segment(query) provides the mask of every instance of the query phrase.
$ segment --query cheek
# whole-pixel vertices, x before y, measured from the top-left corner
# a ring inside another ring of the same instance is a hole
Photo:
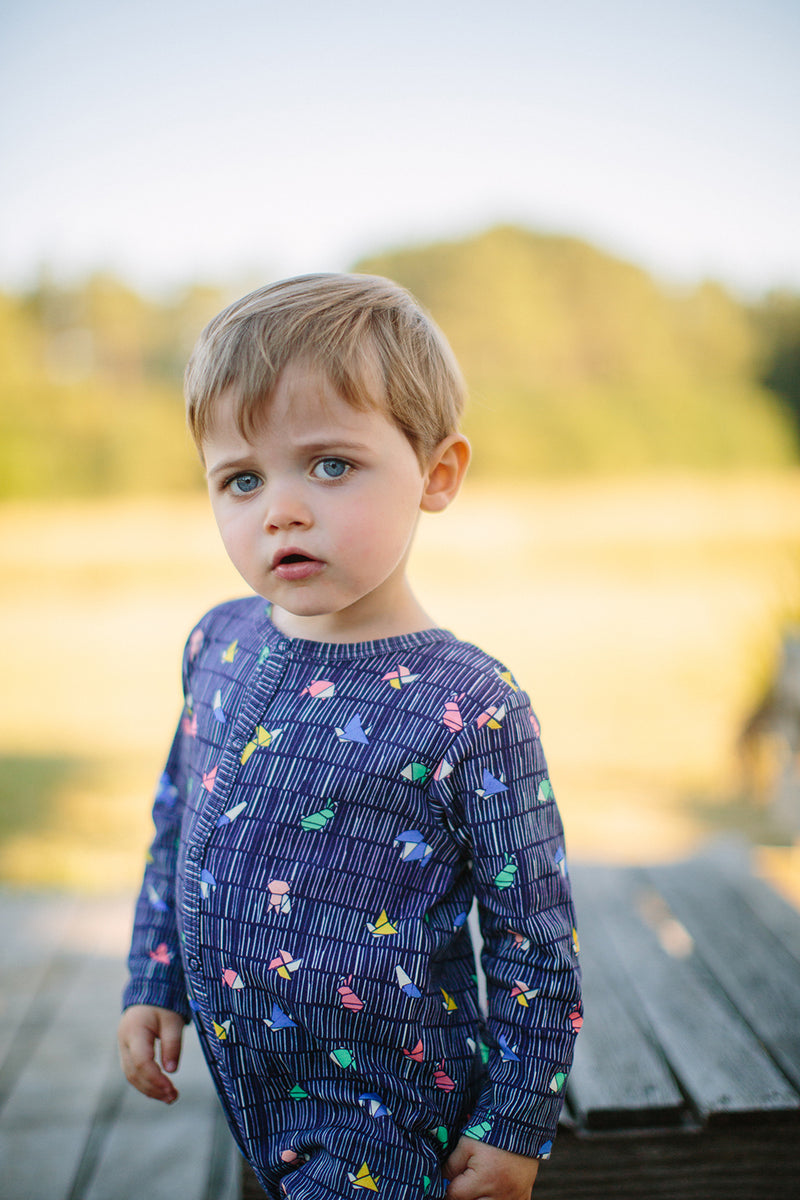
[[[350,556],[355,555],[361,557],[369,554],[371,549],[377,542],[381,523],[376,514],[374,506],[365,505],[351,510],[340,524],[337,539],[339,550]]]
[[[250,530],[248,523],[242,520],[240,515],[225,515],[217,514],[217,522],[222,541],[229,556],[235,563],[246,561],[253,549],[253,536]]]
[[[415,531],[419,508],[411,501],[398,507],[398,495],[390,484],[381,493],[367,498],[361,503],[350,508],[346,518],[340,523],[338,543],[341,549],[358,557],[366,567],[388,558],[393,560],[405,550]]]

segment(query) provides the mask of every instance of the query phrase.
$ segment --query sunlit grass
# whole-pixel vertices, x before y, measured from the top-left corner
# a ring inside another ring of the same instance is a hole
[[[800,604],[800,476],[680,479],[512,488],[487,485],[468,490],[449,514],[423,520],[411,572],[432,617],[508,662],[534,697],[573,855],[633,860],[685,853],[726,821],[714,821],[714,808],[736,793],[734,742],[740,721],[768,676],[783,617]],[[187,631],[207,607],[244,590],[225,558],[204,499],[41,507],[14,505],[0,509],[0,604],[4,633],[0,747],[0,878],[16,883],[104,889],[134,885],[149,834],[150,794],[178,714],[180,653]]]

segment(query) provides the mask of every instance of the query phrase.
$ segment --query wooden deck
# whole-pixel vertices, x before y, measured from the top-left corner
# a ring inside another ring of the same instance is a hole
[[[583,948],[586,1020],[578,1042],[562,1131],[552,1161],[542,1166],[536,1200],[575,1200],[579,1197],[654,1200],[779,1200],[800,1195],[800,914],[748,873],[746,857],[717,856],[645,870],[576,867],[572,873]]]
[[[572,875],[579,909],[587,1014],[571,1079],[562,1130],[552,1160],[543,1165],[535,1193],[537,1200],[715,1200],[780,1200],[796,1197],[800,1138],[800,914],[730,859],[700,859],[642,870],[574,865]],[[0,1193],[7,1200],[233,1200],[240,1191],[239,1156],[229,1136],[190,1030],[178,1082],[182,1100],[168,1110],[129,1089],[118,1069],[114,1037],[131,905],[0,892],[3,934],[0,987]]]
[[[184,1055],[177,1082],[182,1098],[169,1109],[138,1094],[122,1077],[116,1050],[116,1031],[133,903],[101,902],[0,892],[0,919],[3,931],[0,988],[3,1016],[0,1026],[0,1196],[8,1200],[235,1200],[239,1193],[239,1154],[228,1132],[192,1031],[184,1039]]]

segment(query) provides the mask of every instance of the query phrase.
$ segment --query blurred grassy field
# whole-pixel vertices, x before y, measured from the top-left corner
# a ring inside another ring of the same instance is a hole
[[[713,833],[732,828],[769,841],[768,819],[738,800],[734,744],[738,725],[768,679],[784,619],[800,614],[800,474],[756,478],[666,478],[637,481],[468,489],[449,513],[423,521],[411,572],[431,616],[506,660],[534,698],[573,856],[644,862],[687,853]],[[196,500],[5,506],[0,509],[0,615],[3,625],[3,695],[0,704],[0,879],[13,884],[57,885],[97,891],[133,887],[149,836],[150,795],[180,709],[179,664],[183,641],[193,622],[212,604],[244,591],[223,552],[203,498]]]

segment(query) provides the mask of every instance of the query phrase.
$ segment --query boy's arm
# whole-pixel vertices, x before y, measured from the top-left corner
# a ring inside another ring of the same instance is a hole
[[[132,940],[128,963],[130,979],[123,995],[123,1008],[138,1005],[154,1006],[172,1011],[188,1020],[189,1010],[180,953],[175,908],[176,875],[181,828],[185,804],[189,745],[194,735],[189,674],[193,659],[192,646],[197,644],[190,639],[183,656],[183,683],[186,706],[174,738],[164,771],[157,787],[152,813],[155,831],[136,908]]]
[[[504,719],[470,731],[469,746],[447,782],[452,784],[454,805],[469,839],[483,940],[482,962],[487,979],[488,1013],[486,1028],[488,1082],[463,1132],[467,1138],[530,1160],[548,1157],[555,1136],[580,1017],[580,980],[572,903],[564,855],[563,830],[550,783],[536,720],[526,695],[512,686],[508,695],[491,699],[494,705],[504,701]]]
[[[151,1005],[171,1010],[188,1019],[189,1012],[179,946],[175,909],[175,880],[182,811],[180,759],[182,754],[182,732],[178,729],[166,767],[160,779],[153,808],[155,831],[135,912],[132,941],[128,961],[130,978],[123,994],[123,1009],[135,1005]]]

